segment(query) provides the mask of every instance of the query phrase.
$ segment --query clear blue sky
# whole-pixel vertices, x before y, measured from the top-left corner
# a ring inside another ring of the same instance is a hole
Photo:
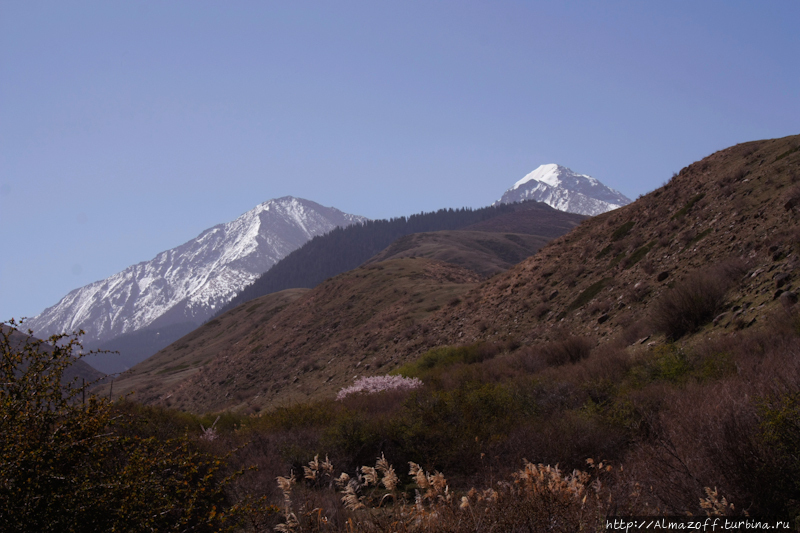
[[[372,218],[392,217],[445,207],[485,206],[540,163],[558,163],[597,178],[633,198],[659,186],[681,167],[736,142],[800,134],[800,2],[668,1],[661,2],[383,1],[290,2],[244,1],[0,1],[0,265],[0,319],[37,314],[75,288],[107,276],[197,236],[203,229],[232,219],[267,199],[291,194]]]

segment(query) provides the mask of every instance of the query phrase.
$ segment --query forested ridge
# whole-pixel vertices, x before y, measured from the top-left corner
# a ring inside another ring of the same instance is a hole
[[[312,288],[326,279],[357,267],[384,249],[397,239],[413,233],[460,229],[517,210],[521,204],[509,205],[504,204],[476,209],[467,208],[455,209],[441,209],[435,212],[422,213],[390,219],[372,220],[344,228],[338,227],[324,235],[316,237],[278,262],[268,271],[234,297],[216,316],[246,302],[267,294],[290,288]]]

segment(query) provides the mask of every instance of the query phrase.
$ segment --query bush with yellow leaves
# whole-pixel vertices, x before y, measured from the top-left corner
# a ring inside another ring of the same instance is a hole
[[[235,526],[228,512],[231,505],[224,489],[232,478],[224,476],[225,460],[204,451],[187,437],[163,440],[136,435],[125,415],[115,411],[113,402],[96,397],[87,390],[90,385],[64,379],[64,373],[75,360],[74,354],[80,349],[79,332],[71,335],[53,335],[45,342],[17,331],[19,324],[12,320],[0,328],[0,530],[21,532],[122,531],[221,531]]]

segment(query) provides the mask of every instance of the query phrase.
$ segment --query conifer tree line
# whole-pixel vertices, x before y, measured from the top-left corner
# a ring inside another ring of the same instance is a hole
[[[474,224],[514,211],[517,207],[513,205],[503,204],[477,209],[466,208],[456,209],[441,209],[435,212],[424,213],[388,219],[372,220],[342,228],[338,227],[324,235],[315,237],[303,246],[288,255],[238,294],[216,316],[258,297],[290,288],[312,288],[326,279],[356,268],[399,238],[414,233],[462,229]]]

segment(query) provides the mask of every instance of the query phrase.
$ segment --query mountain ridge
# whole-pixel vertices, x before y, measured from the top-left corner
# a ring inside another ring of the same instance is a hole
[[[769,315],[796,301],[796,272],[799,266],[800,136],[734,145],[686,167],[667,184],[627,206],[584,221],[570,233],[553,240],[535,255],[481,283],[464,269],[423,258],[394,259],[365,266],[328,280],[276,314],[237,334],[237,344],[214,356],[205,370],[175,388],[147,397],[147,401],[199,412],[230,408],[257,409],[326,396],[352,383],[353,376],[386,373],[436,347],[488,343],[508,353],[512,361],[537,348],[578,336],[594,347],[610,343],[629,349],[632,357],[640,347],[656,346],[670,341],[650,323],[658,304],[694,276],[731,261],[732,282],[713,321],[698,324],[702,336],[729,336],[739,330],[770,321]],[[232,325],[221,320],[196,336],[218,335]],[[420,282],[445,284],[438,293]],[[151,369],[150,380],[157,377],[163,366]]]
[[[148,328],[159,328],[181,323],[201,323],[245,286],[287,254],[315,236],[330,231],[336,227],[366,221],[364,217],[349,214],[306,200],[287,196],[262,203],[231,221],[208,228],[192,240],[158,254],[153,259],[135,264],[109,277],[73,290],[58,302],[26,323],[40,335],[83,329],[86,333],[84,340],[87,346],[94,347],[122,335]]]
[[[386,220],[372,220],[360,225],[335,230],[325,235],[313,239],[280,261],[238,294],[214,316],[219,316],[238,305],[267,294],[291,288],[312,288],[329,278],[358,267],[389,246],[397,239],[416,233],[468,229],[479,231],[497,231],[534,234],[547,238],[552,238],[567,231],[579,223],[582,217],[558,211],[540,202],[525,202],[515,205],[498,205],[475,209],[441,209],[435,212],[423,213]],[[501,221],[505,221],[502,230],[496,226]]]

